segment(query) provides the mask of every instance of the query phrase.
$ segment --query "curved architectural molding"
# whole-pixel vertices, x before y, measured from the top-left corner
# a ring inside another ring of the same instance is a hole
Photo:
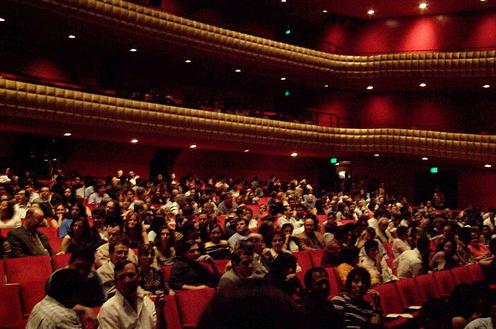
[[[333,128],[256,118],[176,107],[98,95],[76,91],[21,82],[0,78],[0,118],[14,118],[20,121],[36,120],[38,122],[83,127],[102,127],[110,130],[118,128],[134,133],[181,137],[200,137],[207,140],[245,143],[249,141],[252,145],[280,147],[288,147],[299,150],[307,150],[327,152],[332,151],[376,153],[376,152],[401,155],[428,156],[445,159],[467,159],[479,161],[496,161],[496,136],[453,133],[405,129],[359,129]]]
[[[284,65],[285,69],[295,72],[305,71],[311,74],[319,73],[331,78],[350,81],[361,79],[412,79],[427,78],[447,80],[452,79],[466,79],[494,77],[496,70],[496,50],[480,51],[395,54],[368,56],[351,56],[332,54],[295,46],[229,30],[180,17],[154,9],[145,7],[121,0],[10,0],[76,16],[91,21],[96,21],[116,28],[161,38],[166,42],[172,42],[184,46],[224,55],[228,54],[244,60],[250,60],[266,65]]]

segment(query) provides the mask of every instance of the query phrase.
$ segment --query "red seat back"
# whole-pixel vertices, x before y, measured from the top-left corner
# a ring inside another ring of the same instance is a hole
[[[385,284],[381,284],[374,287],[380,294],[380,298],[382,307],[385,314],[396,313],[403,313],[405,307],[402,305],[400,297],[398,293],[396,285],[393,283],[387,283]]]
[[[451,293],[455,286],[455,282],[452,276],[452,273],[448,270],[442,270],[444,271],[433,272],[433,276],[435,280],[436,285],[441,296],[449,296]]]
[[[182,329],[178,310],[176,300],[174,296],[167,295],[166,297],[165,295],[165,302],[163,312],[167,325],[167,329]]]
[[[1,285],[5,284],[6,280],[4,267],[4,263],[3,260],[0,259],[0,285]]]
[[[484,281],[485,279],[485,275],[482,268],[481,268],[480,264],[470,264],[465,267],[468,269],[472,282]]]
[[[45,292],[46,280],[42,281],[37,281],[27,282],[21,283],[21,291],[22,307],[24,315],[28,316],[33,307],[45,297]]]
[[[423,302],[422,298],[418,289],[414,278],[406,278],[395,282],[401,302],[405,307],[414,306],[422,306]]]
[[[454,279],[455,283],[455,285],[464,284],[471,284],[472,282],[469,271],[468,271],[467,267],[463,266],[459,267],[458,267],[451,269],[452,275]]]
[[[325,251],[324,249],[316,249],[318,250],[313,250],[309,251],[309,254],[311,261],[313,267],[320,267],[322,263],[322,259]]]
[[[415,277],[415,281],[417,285],[419,292],[423,302],[436,298],[440,297],[439,291],[437,289],[433,276],[429,274],[424,274],[426,275],[419,275]]]
[[[71,254],[59,254],[61,255],[57,255],[53,256],[52,260],[52,264],[53,268],[54,271],[59,269],[64,268],[69,264],[69,259],[70,261]]]
[[[339,293],[342,289],[343,287],[340,279],[335,267],[327,267],[326,270],[328,274],[330,283],[330,290],[329,297],[333,297]]]
[[[172,265],[165,265],[161,267],[163,276],[165,281],[166,282],[168,283],[169,281],[172,268]]]
[[[6,259],[4,262],[7,282],[12,283],[20,283],[36,281],[46,281],[52,272],[52,267],[50,259],[48,256],[29,256],[31,257],[26,257],[10,259]]]
[[[23,316],[22,312],[20,294],[20,285],[16,284],[8,284],[4,285],[0,285],[0,328],[10,328],[15,329],[19,328],[24,328],[25,324],[23,320]]]
[[[201,317],[204,311],[207,307],[210,301],[215,295],[215,288],[204,288],[206,289],[194,290],[182,291],[178,291],[176,295],[176,299],[180,317],[183,328],[196,328]]]
[[[214,260],[215,263],[220,273],[223,274],[225,271],[226,266],[229,262],[231,260],[227,259],[221,259],[217,260]]]
[[[301,252],[296,252],[292,254],[297,258],[297,262],[300,266],[302,269],[303,274],[312,267],[312,263],[309,252],[305,251],[299,251]]]

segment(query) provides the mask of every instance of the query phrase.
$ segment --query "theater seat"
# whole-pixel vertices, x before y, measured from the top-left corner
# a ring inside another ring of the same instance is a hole
[[[470,275],[472,282],[477,282],[484,281],[486,277],[480,264],[474,263],[476,264],[470,264],[466,266]]]
[[[311,263],[313,267],[320,267],[322,263],[322,259],[325,251],[322,249],[319,249],[315,250],[309,251],[309,255],[311,260]]]
[[[167,295],[169,296],[165,296],[165,302],[163,312],[163,314],[166,320],[167,324],[167,329],[182,329],[178,310],[176,301],[175,296],[173,296]]]
[[[423,301],[416,283],[414,278],[404,278],[406,279],[399,280],[395,282],[402,305],[406,308],[410,306],[422,306]]]
[[[59,269],[64,268],[68,265],[71,255],[72,254],[59,254],[61,255],[57,255],[53,256],[52,260],[52,264],[53,268],[54,271]]]
[[[210,301],[215,295],[215,288],[206,288],[204,289],[196,290],[178,291],[176,295],[176,299],[182,326],[184,328],[196,328],[201,316],[208,305]]]
[[[405,325],[409,320],[404,318],[400,318],[390,319],[386,318],[386,315],[395,313],[400,314],[404,313],[404,307],[401,303],[401,300],[397,291],[397,289],[394,283],[389,283],[385,284],[381,284],[374,287],[374,289],[378,291],[380,295],[381,304],[385,318],[385,322],[384,325],[388,328],[394,328]]]
[[[428,274],[423,274],[425,275],[419,275],[415,277],[415,281],[417,285],[420,295],[422,299],[422,303],[435,298],[439,298],[440,296],[439,292],[435,283],[434,278],[432,275]]]
[[[0,285],[0,328],[20,329],[25,327],[25,322],[23,319],[23,315],[21,306],[20,291],[20,284],[6,284],[4,285]]]
[[[6,280],[4,267],[4,263],[3,260],[0,259],[0,286],[4,284],[5,284]]]
[[[312,267],[312,261],[310,256],[310,252],[306,251],[299,251],[301,252],[296,252],[292,254],[296,257],[298,265],[300,265],[300,266],[302,269],[303,274]]]
[[[455,282],[452,276],[452,275],[451,271],[447,270],[442,270],[444,271],[433,272],[432,274],[434,278],[436,286],[441,297],[449,297],[455,286]]]
[[[172,265],[165,265],[161,267],[162,272],[165,282],[169,282],[171,271],[172,269]]]
[[[451,269],[452,275],[454,279],[455,285],[466,284],[471,284],[472,282],[472,278],[471,280],[470,274],[466,266],[460,266],[462,267],[458,267]]]
[[[331,298],[338,294],[343,289],[342,284],[335,267],[327,267],[326,270],[328,274],[329,278],[330,286],[330,290],[329,297]]]

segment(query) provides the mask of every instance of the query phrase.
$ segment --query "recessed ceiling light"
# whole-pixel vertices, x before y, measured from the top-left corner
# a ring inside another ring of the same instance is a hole
[[[0,22],[5,22],[5,19],[1,17],[0,18]]]
[[[374,15],[375,14],[375,10],[373,9],[369,9],[367,12],[368,15]]]
[[[130,142],[134,144],[138,143],[138,139],[132,139]]]
[[[427,86],[427,84],[423,82],[418,85],[423,88]]]
[[[75,39],[77,37],[75,35],[71,34],[67,36],[69,37],[67,38],[71,39]]]
[[[330,86],[327,84],[325,84],[324,87],[327,88]]]
[[[493,166],[490,164],[485,164],[484,167],[486,168],[490,168]]]
[[[322,9],[322,13],[327,13],[327,10],[324,9],[323,11]]]
[[[286,3],[286,0],[281,0],[281,3]]]
[[[368,90],[373,90],[374,88],[374,86],[370,85],[365,88]]]
[[[236,74],[237,73],[240,73],[241,71],[241,69],[235,69]]]
[[[65,132],[63,136],[68,137],[72,136],[72,133],[68,132]]]
[[[190,63],[193,62],[189,59],[186,59],[185,62],[186,63]]]
[[[196,144],[193,144],[189,146],[190,149],[194,149],[198,147],[197,146]]]
[[[379,153],[376,153],[372,156],[377,157],[381,156],[380,155]]]
[[[293,152],[292,154],[291,152],[291,157],[297,157],[298,155],[298,153],[297,152]]]
[[[245,149],[244,152],[245,153],[247,153],[251,151],[249,149]]]
[[[136,48],[132,48],[128,51],[133,52],[137,52],[137,49]]]
[[[428,160],[428,157],[422,157],[421,160],[426,161]]]
[[[419,8],[422,9],[426,9],[428,5],[427,4],[426,2],[422,2],[419,4]]]
[[[486,85],[481,86],[486,89],[491,87],[490,86],[489,84],[484,84]]]
[[[486,0],[479,0],[482,2],[486,2]]]
[[[287,79],[285,77],[281,77],[280,79],[281,81],[285,81]]]

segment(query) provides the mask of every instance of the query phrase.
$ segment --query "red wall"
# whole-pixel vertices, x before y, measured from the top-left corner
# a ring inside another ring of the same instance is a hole
[[[491,169],[481,170],[476,169],[466,168],[459,171],[458,205],[460,209],[462,209],[470,205],[480,205],[485,209],[492,206],[496,206],[496,173]]]
[[[406,18],[383,19],[368,21],[351,20],[346,24],[341,22],[337,23],[329,23],[319,38],[332,42],[342,47],[346,52],[357,53],[398,52],[426,50],[452,50],[485,47],[496,47],[496,12],[482,12],[470,14],[442,15]],[[319,48],[325,51],[325,45],[320,43]]]

